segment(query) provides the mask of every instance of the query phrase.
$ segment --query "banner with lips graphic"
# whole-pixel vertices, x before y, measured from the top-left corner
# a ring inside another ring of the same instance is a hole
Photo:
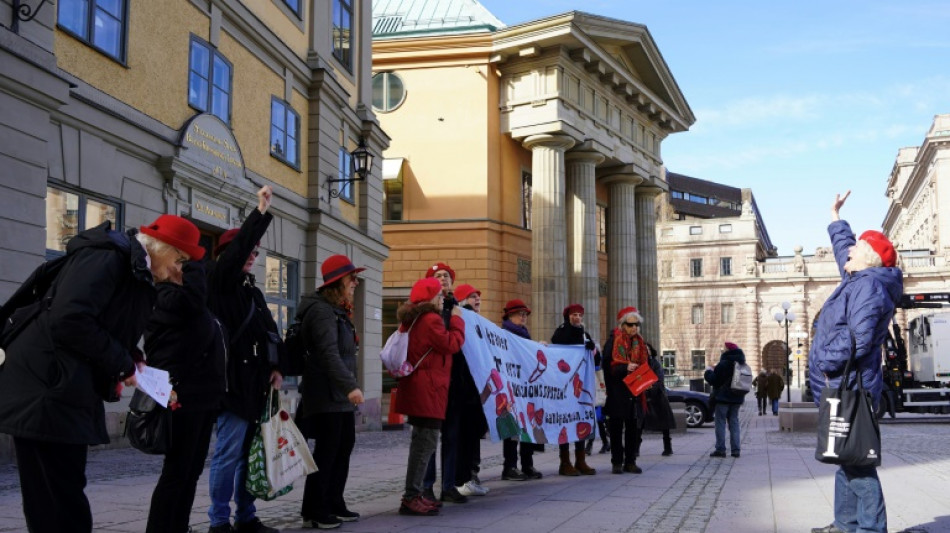
[[[595,437],[596,428],[594,406],[597,385],[592,356],[583,346],[545,345],[512,334],[472,311],[462,310],[466,326],[465,341],[462,349],[475,383],[481,392],[481,400],[493,442],[512,437],[525,442],[544,443],[566,443]]]

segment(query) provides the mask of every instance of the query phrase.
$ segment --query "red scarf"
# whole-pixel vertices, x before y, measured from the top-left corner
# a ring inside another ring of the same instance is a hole
[[[635,363],[639,365],[647,364],[649,353],[645,342],[639,334],[628,335],[622,332],[620,328],[614,329],[614,342],[611,355],[611,365],[625,365],[629,363]]]

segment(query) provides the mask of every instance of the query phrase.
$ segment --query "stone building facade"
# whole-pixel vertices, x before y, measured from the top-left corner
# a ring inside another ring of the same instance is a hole
[[[36,17],[15,16],[11,0],[0,0],[0,162],[6,170],[0,174],[0,300],[5,300],[39,262],[63,253],[68,238],[107,219],[120,229],[139,227],[164,213],[183,215],[201,228],[203,245],[211,250],[224,230],[238,226],[256,204],[255,191],[267,183],[274,188],[274,220],[263,241],[255,275],[280,326],[287,327],[301,295],[320,284],[319,264],[331,254],[344,253],[367,269],[359,291],[355,321],[363,344],[360,383],[368,400],[358,425],[379,428],[380,375],[375,364],[381,342],[382,264],[387,255],[382,232],[381,154],[390,143],[371,110],[371,2],[367,0],[272,0],[249,2],[235,0],[147,1],[61,0],[55,3],[19,2]],[[361,138],[376,158],[366,182],[329,184],[328,178],[349,178],[348,157]]]

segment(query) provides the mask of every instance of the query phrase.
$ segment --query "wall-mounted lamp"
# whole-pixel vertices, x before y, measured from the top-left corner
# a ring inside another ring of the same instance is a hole
[[[18,33],[19,25],[19,21],[27,22],[34,19],[47,0],[41,0],[35,9],[25,4],[21,4],[22,0],[13,0],[12,5],[13,18],[10,29],[14,33]]]
[[[350,185],[355,182],[364,181],[372,168],[373,156],[367,148],[364,137],[360,136],[357,148],[350,155],[350,165],[348,177],[340,178],[327,178],[327,184],[330,198],[339,198],[341,193],[345,189],[345,185],[339,189],[331,188],[329,184],[336,183],[342,183]]]

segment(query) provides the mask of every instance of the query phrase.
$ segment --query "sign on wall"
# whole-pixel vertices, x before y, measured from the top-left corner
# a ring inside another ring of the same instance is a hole
[[[242,155],[236,140],[228,126],[216,116],[208,113],[197,115],[187,122],[180,133],[179,145],[181,149],[178,158],[210,175],[222,180],[234,181],[238,178],[244,178],[244,164]]]

